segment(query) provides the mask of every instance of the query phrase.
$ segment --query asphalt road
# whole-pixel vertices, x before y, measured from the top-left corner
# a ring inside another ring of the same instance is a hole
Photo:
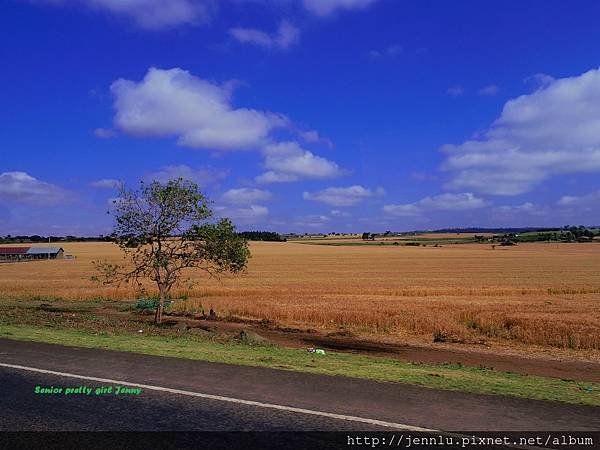
[[[0,368],[0,385],[2,389],[0,420],[0,430],[43,431],[103,431],[107,430],[132,431],[266,431],[311,430],[333,431],[348,430],[381,430],[385,428],[365,424],[285,411],[279,411],[266,408],[148,390],[144,390],[139,394],[115,394],[116,384],[69,379],[60,376],[32,373],[14,369]],[[96,395],[93,389],[90,395],[68,394],[49,395],[34,393],[35,386],[78,387],[83,385],[88,387],[113,386],[112,394]]]
[[[589,431],[600,430],[600,408],[436,390],[407,385],[338,377],[304,374],[278,370],[238,366],[93,349],[88,349],[0,339],[0,430],[47,430],[180,431],[185,430],[238,431],[317,430],[330,431],[353,430],[411,430],[413,426],[436,430],[502,430]],[[65,388],[111,386],[115,390],[120,381],[219,397],[210,398],[144,388],[140,394],[64,395],[35,394],[35,388],[52,386]],[[105,381],[82,379],[7,367],[1,364],[15,365],[111,380]],[[377,420],[392,424],[392,428],[382,426]],[[244,404],[244,400],[260,404]],[[340,419],[331,414],[347,416]],[[299,413],[295,408],[307,410]]]

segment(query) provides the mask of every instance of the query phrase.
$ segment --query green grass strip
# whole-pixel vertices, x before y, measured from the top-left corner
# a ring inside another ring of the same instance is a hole
[[[302,372],[369,379],[378,381],[404,383],[433,388],[484,394],[501,395],[586,405],[600,406],[600,383],[577,382],[484,369],[452,365],[414,364],[391,359],[329,352],[325,355],[315,355],[302,350],[266,345],[247,345],[235,343],[219,343],[195,337],[171,337],[118,334],[94,333],[54,328],[7,325],[1,324],[0,337],[18,340],[33,341],[72,346],[105,349],[240,365],[264,367]]]

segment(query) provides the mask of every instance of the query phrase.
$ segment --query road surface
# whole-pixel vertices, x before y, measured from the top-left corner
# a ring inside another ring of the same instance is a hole
[[[521,399],[437,390],[408,385],[223,364],[120,352],[0,339],[0,430],[107,430],[120,431],[243,430],[247,431],[308,430],[393,430],[415,431],[421,428],[431,430],[502,430],[589,431],[600,430],[600,408]],[[64,388],[112,386],[114,390],[119,385],[135,389],[142,385],[140,394],[102,395],[52,395],[35,393],[35,386]]]

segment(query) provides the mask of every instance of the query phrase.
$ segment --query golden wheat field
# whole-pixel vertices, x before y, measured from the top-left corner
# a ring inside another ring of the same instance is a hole
[[[191,275],[198,282],[194,288],[173,292],[187,299],[176,303],[174,308],[196,310],[213,307],[222,316],[230,315],[275,321],[283,325],[336,331],[342,329],[383,339],[399,341],[410,339],[430,343],[435,335],[442,341],[459,343],[500,342],[504,345],[541,346],[592,352],[600,351],[600,244],[522,244],[517,247],[491,249],[489,245],[468,244],[437,247],[373,246],[323,246],[289,242],[284,243],[251,243],[252,258],[245,274],[225,277],[218,281],[198,272]],[[109,243],[65,243],[65,252],[76,256],[76,260],[63,260],[0,264],[0,299],[62,298],[67,299],[135,299],[136,292],[126,287],[104,287],[89,280],[94,271],[92,261],[100,259],[119,260],[120,254],[117,247]]]

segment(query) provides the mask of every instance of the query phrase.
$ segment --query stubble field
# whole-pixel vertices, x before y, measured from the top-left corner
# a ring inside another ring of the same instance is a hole
[[[283,326],[311,328],[342,334],[346,333],[395,342],[431,343],[435,341],[459,345],[488,345],[526,349],[530,347],[569,351],[597,359],[600,349],[600,248],[598,244],[526,244],[493,250],[489,245],[468,244],[437,247],[380,246],[323,246],[289,242],[285,243],[251,243],[252,258],[245,274],[215,280],[200,272],[190,274],[197,284],[194,288],[175,291],[173,296],[184,298],[175,302],[174,309],[197,311],[213,307],[221,317],[232,316],[273,321]],[[65,243],[65,252],[76,256],[76,260],[44,261],[0,265],[0,300],[87,300],[94,299],[135,300],[136,291],[127,287],[105,287],[92,282],[93,260],[120,260],[119,248],[109,243]]]

